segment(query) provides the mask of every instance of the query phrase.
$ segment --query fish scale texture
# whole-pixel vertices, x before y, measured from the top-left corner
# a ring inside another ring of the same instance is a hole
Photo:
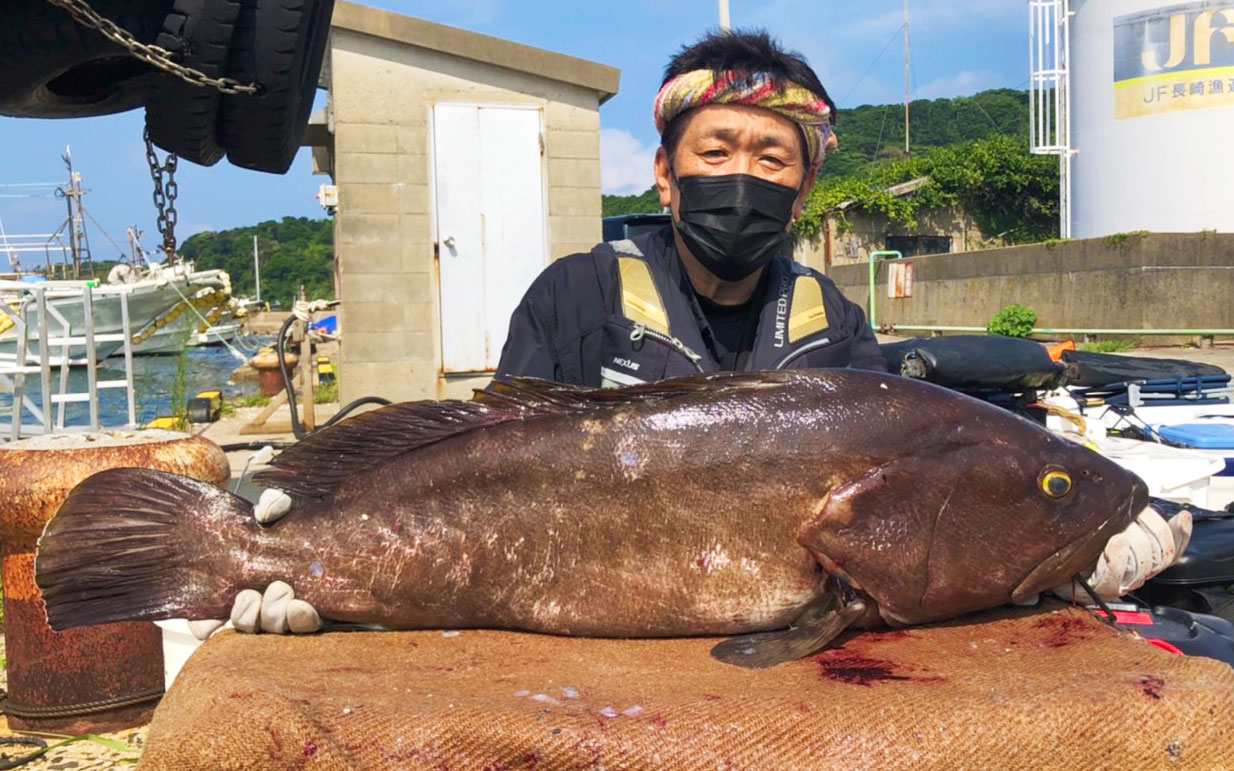
[[[937,626],[844,635],[839,647],[807,659],[760,672],[729,667],[708,658],[713,640],[612,641],[490,632],[337,633],[303,638],[220,634],[197,651],[156,710],[141,769],[692,769],[1221,769],[1234,759],[1234,669],[1214,660],[1178,656],[1108,628],[1085,612],[1054,605],[1034,611],[1008,608]]]

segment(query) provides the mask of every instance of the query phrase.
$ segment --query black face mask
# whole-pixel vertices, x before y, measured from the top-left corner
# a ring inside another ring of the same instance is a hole
[[[730,282],[744,279],[767,264],[792,239],[786,229],[791,220],[793,205],[798,193],[796,189],[767,181],[751,175],[693,176],[678,178],[674,175],[680,198],[676,230],[689,250],[708,270],[721,279]]]

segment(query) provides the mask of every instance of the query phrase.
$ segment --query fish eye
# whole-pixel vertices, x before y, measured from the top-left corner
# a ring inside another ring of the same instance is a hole
[[[1047,496],[1057,499],[1065,497],[1071,490],[1073,485],[1071,476],[1065,471],[1054,469],[1045,472],[1042,476],[1040,482],[1041,489]]]

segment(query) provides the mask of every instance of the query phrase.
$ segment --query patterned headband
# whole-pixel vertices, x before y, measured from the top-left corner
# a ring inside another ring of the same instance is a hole
[[[835,144],[829,117],[831,113],[829,105],[810,90],[790,81],[780,81],[765,73],[750,73],[742,71],[725,71],[717,75],[709,70],[696,70],[684,73],[666,82],[657,95],[654,106],[654,120],[660,135],[672,120],[688,110],[714,104],[730,104],[760,107],[784,116],[801,127],[807,143],[808,166],[813,169],[821,166],[826,150]]]

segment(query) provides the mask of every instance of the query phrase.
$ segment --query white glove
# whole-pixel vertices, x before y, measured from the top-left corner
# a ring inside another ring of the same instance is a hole
[[[291,509],[293,501],[285,492],[275,489],[264,489],[253,509],[255,519],[262,524],[268,524],[279,519]]]
[[[268,586],[264,594],[249,588],[240,592],[233,603],[230,619],[231,624],[238,632],[255,633],[259,630],[269,633],[282,634],[288,633],[301,634],[313,633],[321,629],[322,623],[320,616],[310,604],[294,598],[294,591],[290,585],[281,581],[275,581]],[[227,623],[219,620],[189,621],[190,630],[198,640],[206,640]]]
[[[252,589],[242,590],[234,600],[230,616],[231,626],[240,632],[255,633],[260,629],[266,632],[283,634],[289,632],[300,634],[316,632],[323,626],[320,617],[314,608],[306,602],[295,599],[293,587],[282,581],[275,581],[268,586],[264,594]],[[267,524],[280,518],[291,509],[293,500],[284,492],[276,489],[264,489],[254,508],[254,517],[260,524]],[[228,621],[210,619],[189,622],[190,630],[197,639],[206,640],[225,625]],[[268,450],[272,453],[272,448],[263,448],[259,455]]]
[[[1084,574],[1086,580],[1100,599],[1106,602],[1112,602],[1141,587],[1148,581],[1174,564],[1187,548],[1192,533],[1193,523],[1191,512],[1182,511],[1167,523],[1156,510],[1148,506],[1125,530],[1110,539],[1093,569]],[[1088,604],[1094,602],[1087,592],[1074,580],[1051,590],[1055,595],[1067,601]]]

